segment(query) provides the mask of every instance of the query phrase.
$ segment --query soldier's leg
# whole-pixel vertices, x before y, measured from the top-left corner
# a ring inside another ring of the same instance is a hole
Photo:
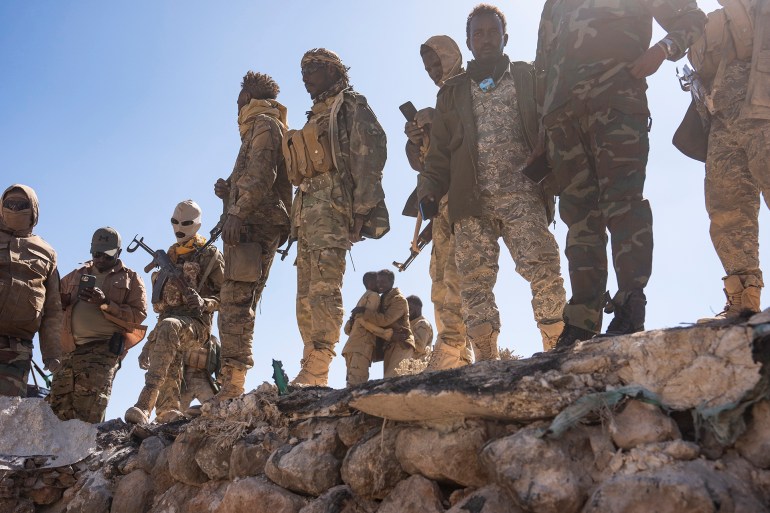
[[[159,418],[168,412],[175,411],[181,411],[182,381],[182,351],[177,351],[175,356],[169,367],[165,378],[159,388],[159,394],[156,403],[156,414]]]
[[[208,378],[204,369],[188,369],[185,373],[185,388],[182,395],[182,406],[183,410],[188,408],[193,399],[197,399],[201,403],[205,402],[215,395],[211,382]]]
[[[397,342],[386,343],[384,354],[383,367],[383,377],[386,378],[394,377],[399,375],[396,371],[403,360],[414,358],[414,348],[405,343]]]
[[[498,359],[497,336],[500,330],[500,318],[493,291],[497,276],[498,268],[500,227],[498,222],[488,217],[466,217],[455,224],[456,262],[460,278],[460,285],[463,313],[468,336],[473,344],[477,361]]]
[[[46,399],[54,412],[61,420],[70,420],[75,418],[72,403],[74,388],[74,379],[71,358],[71,353],[62,358],[62,363],[59,369],[53,373],[50,395]]]
[[[72,363],[74,383],[73,400],[73,409],[75,417],[86,422],[95,423],[104,421],[104,416],[111,393],[112,384],[118,368],[118,356],[112,353],[109,349],[107,341],[98,341],[93,343],[77,346],[72,356]]]
[[[544,349],[552,349],[563,328],[562,316],[566,301],[566,295],[560,271],[559,249],[555,239],[548,227],[544,206],[539,193],[516,195],[505,202],[508,204],[499,209],[502,222],[502,237],[515,263],[517,272],[530,283],[534,317],[541,332]]]
[[[372,333],[365,329],[364,325],[357,319],[354,323],[351,332],[343,349],[342,354],[346,362],[346,380],[347,386],[351,386],[366,382],[369,378],[369,371],[372,361],[375,344],[375,337]]]
[[[23,341],[0,336],[0,395],[9,396],[26,397],[27,391],[26,387],[32,356],[32,342]]]
[[[309,299],[309,293],[311,274],[311,265],[312,253],[301,240],[298,244],[296,264],[297,270],[297,283],[296,314],[298,327],[303,343],[303,355],[301,365],[313,349],[312,336],[312,322],[311,309]]]
[[[436,323],[437,339],[437,346],[443,338],[445,327],[442,318],[446,293],[447,292],[444,280],[444,272],[448,256],[448,244],[451,233],[447,215],[447,208],[444,200],[442,199],[439,209],[438,215],[434,217],[432,228],[432,248],[429,269],[429,273],[432,281],[431,290],[431,298],[434,308],[434,318]]]

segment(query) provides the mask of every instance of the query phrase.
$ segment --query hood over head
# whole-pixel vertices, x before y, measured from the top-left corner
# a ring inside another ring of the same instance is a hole
[[[460,49],[456,42],[450,37],[445,35],[437,35],[428,39],[422,46],[432,49],[438,56],[441,62],[443,73],[439,85],[443,85],[444,82],[462,71],[462,54]]]
[[[3,193],[1,199],[4,200],[9,193],[14,190],[18,190],[25,194],[30,202],[32,213],[32,220],[31,225],[28,229],[20,230],[14,230],[10,229],[3,221],[1,213],[0,216],[0,229],[9,232],[17,236],[26,236],[32,233],[32,229],[37,225],[39,217],[39,202],[35,191],[31,187],[21,184],[14,184],[7,188]]]

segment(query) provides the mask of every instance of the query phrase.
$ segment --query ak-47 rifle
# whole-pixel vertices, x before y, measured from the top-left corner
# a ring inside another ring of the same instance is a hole
[[[681,73],[677,67],[677,77],[679,80],[681,89],[686,92],[690,92],[693,98],[696,102],[706,106],[711,112],[711,99],[708,93],[708,90],[703,81],[696,71],[692,69],[689,65],[685,64]]]
[[[419,234],[410,249],[410,255],[402,264],[394,260],[392,264],[401,272],[405,271],[420,253],[422,249],[432,241],[432,226],[433,222],[432,219]]]
[[[152,303],[159,303],[162,299],[162,292],[165,285],[168,281],[172,281],[180,291],[186,291],[191,288],[186,279],[182,270],[172,263],[167,253],[163,250],[154,250],[142,241],[144,237],[137,239],[138,234],[126,248],[129,253],[132,253],[141,247],[154,258],[143,270],[147,273],[157,267],[160,271],[154,284],[153,283]]]
[[[288,243],[285,249],[277,249],[276,252],[281,255],[280,261],[284,261],[288,256],[290,250],[292,246],[297,239],[293,237],[288,238]]]

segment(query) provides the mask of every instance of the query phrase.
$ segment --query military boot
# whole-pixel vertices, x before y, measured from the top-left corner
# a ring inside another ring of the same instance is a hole
[[[727,301],[723,311],[715,317],[721,319],[737,318],[744,314],[749,313],[754,314],[760,312],[760,303],[761,289],[758,284],[759,280],[753,276],[749,276],[729,275],[723,279],[724,283],[724,291]]]
[[[145,424],[149,423],[149,418],[151,413],[155,406],[159,393],[159,389],[148,385],[145,385],[140,393],[139,397],[135,405],[127,410],[124,416],[125,422],[132,424]]]
[[[474,352],[477,362],[491,360],[499,360],[500,358],[497,340],[499,333],[498,331],[492,331],[489,335],[473,338],[471,340],[473,344]]]
[[[563,331],[559,336],[555,345],[552,351],[561,352],[569,351],[578,341],[584,341],[593,338],[596,334],[594,332],[569,324],[565,324]]]
[[[291,383],[292,385],[319,386],[328,387],[328,376],[330,364],[334,356],[334,352],[328,349],[312,349],[303,360],[301,370]]]
[[[222,367],[222,385],[219,391],[210,400],[213,404],[217,404],[223,401],[235,398],[244,394],[245,381],[247,369],[230,365],[226,363]]]
[[[646,310],[646,297],[642,289],[634,289],[628,292],[623,292],[619,291],[607,304],[605,308],[605,313],[614,313],[614,318],[607,327],[606,335],[613,336],[636,333],[644,330],[644,325]]]
[[[563,321],[557,320],[558,321],[547,323],[538,323],[538,327],[541,333],[542,342],[544,351],[549,351],[554,348],[561,334],[564,330],[565,325]]]
[[[461,367],[469,364],[464,358],[467,358],[465,346],[459,348],[448,344],[442,341],[437,344],[435,349],[431,352],[426,370],[431,371],[446,370]]]

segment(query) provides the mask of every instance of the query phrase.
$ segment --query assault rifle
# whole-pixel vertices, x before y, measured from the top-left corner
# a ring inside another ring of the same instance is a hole
[[[159,303],[162,299],[162,292],[165,285],[168,281],[172,281],[180,291],[186,291],[191,288],[186,279],[182,270],[172,263],[167,253],[163,250],[154,250],[143,242],[143,237],[137,240],[138,234],[126,248],[129,253],[133,253],[140,247],[152,256],[153,260],[144,268],[145,273],[149,273],[154,268],[161,269],[153,286],[152,299],[152,303]]]
[[[280,260],[283,261],[288,257],[290,249],[297,239],[292,237],[289,237],[287,245],[285,249],[277,249],[276,252],[281,255],[281,256]]]
[[[676,70],[681,89],[686,92],[690,92],[694,100],[708,108],[710,98],[708,94],[708,90],[704,84],[701,78],[696,71],[689,67],[689,65],[685,64],[680,74],[678,67]]]
[[[397,268],[399,272],[404,272],[420,253],[422,249],[432,241],[432,226],[433,222],[432,219],[419,234],[410,249],[410,255],[402,264],[394,260],[392,264]]]

